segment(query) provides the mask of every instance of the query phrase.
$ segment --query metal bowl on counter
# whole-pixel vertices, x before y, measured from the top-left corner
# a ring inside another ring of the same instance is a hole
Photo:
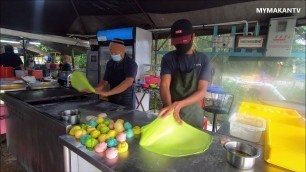
[[[81,114],[80,116],[80,111],[78,109],[75,109],[71,110],[66,110],[62,112],[60,112],[60,115],[63,120],[72,124],[73,125],[78,124],[80,120]]]
[[[256,157],[257,159],[260,155],[260,151],[256,148],[248,144],[243,143],[239,142],[232,141],[224,144],[224,147],[227,151],[227,161],[232,165],[238,168],[243,169],[249,169],[253,167],[255,163]]]

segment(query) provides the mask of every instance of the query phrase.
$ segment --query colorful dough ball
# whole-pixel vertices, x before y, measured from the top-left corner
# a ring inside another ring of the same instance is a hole
[[[98,130],[95,130],[90,133],[90,134],[92,138],[96,138],[100,136],[99,135],[102,133]]]
[[[135,126],[133,129],[133,131],[135,135],[139,135],[141,132],[141,128],[139,126]]]
[[[110,126],[108,125],[114,121],[110,119],[107,119],[107,121],[106,119],[104,123],[108,126]]]
[[[90,138],[91,138],[91,136],[87,134],[86,134],[82,136],[81,139],[81,144],[84,145],[86,144],[86,140]]]
[[[131,138],[135,135],[134,134],[132,129],[129,129],[125,131],[126,135],[127,138]]]
[[[118,150],[115,148],[110,148],[106,150],[106,158],[111,159],[113,159],[117,157],[118,155]]]
[[[91,133],[92,131],[96,130],[96,128],[91,126],[88,126],[87,129],[87,134]]]
[[[95,127],[99,124],[97,122],[90,120],[92,121],[89,121],[88,125],[94,127]]]
[[[98,137],[98,141],[100,142],[104,142],[110,137],[106,134],[102,134]]]
[[[102,117],[98,117],[96,120],[97,123],[100,124],[104,122],[104,118]]]
[[[116,147],[118,144],[117,140],[113,138],[109,138],[107,141],[107,146],[110,147]]]
[[[123,125],[124,124],[124,120],[122,119],[118,119],[117,118],[116,123],[118,122],[122,124]]]
[[[109,127],[112,131],[114,128],[114,123],[113,122],[109,124]]]
[[[127,122],[125,122],[124,125],[125,130],[132,129],[132,127],[131,123]]]
[[[117,131],[113,130],[111,130],[106,134],[111,138],[115,138],[117,135]]]
[[[81,126],[82,129],[86,130],[87,129],[87,125],[84,123],[82,123]]]
[[[86,121],[96,120],[95,119],[97,118],[94,116],[86,116]]]
[[[122,123],[120,122],[116,122],[114,126],[115,130],[119,133],[124,131],[124,128]]]
[[[75,131],[79,130],[80,128],[81,130],[81,127],[77,125],[78,126],[73,126],[69,132],[69,135],[74,136],[75,135]]]
[[[101,131],[102,134],[107,134],[110,130],[107,126],[103,126],[105,127],[102,127],[100,131]]]
[[[86,134],[86,131],[83,129],[78,129],[80,130],[76,130],[75,133],[75,137],[76,139],[80,139],[82,136]]]
[[[126,133],[124,132],[120,133],[116,136],[117,141],[120,142],[125,142],[126,140]]]
[[[107,114],[105,113],[101,113],[96,116],[100,117],[105,118],[107,117]]]
[[[102,127],[107,127],[106,124],[103,123],[99,124],[96,128],[98,129],[96,130],[101,130]]]
[[[87,140],[86,138],[85,144],[86,148],[90,149],[88,150],[93,150],[93,149],[98,143],[98,141],[96,139],[92,138],[88,138]]]
[[[98,153],[101,153],[105,151],[107,148],[107,144],[104,142],[100,142],[102,143],[98,143],[95,147],[95,151]]]
[[[127,142],[123,142],[119,144],[118,147],[118,151],[119,153],[123,153],[127,151],[128,149],[128,143]]]

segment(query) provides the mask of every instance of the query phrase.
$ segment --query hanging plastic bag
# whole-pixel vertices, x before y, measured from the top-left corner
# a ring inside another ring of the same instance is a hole
[[[94,88],[92,87],[83,73],[78,71],[76,71],[72,73],[71,80],[72,87],[79,91],[80,92],[85,90],[89,90],[94,93],[96,92]]]
[[[208,134],[193,127],[185,122],[181,125],[176,122],[172,114],[163,119],[159,117],[149,124],[141,128],[141,136],[140,145],[144,148],[152,152],[163,155],[168,156],[174,157],[178,157],[190,155],[197,154],[201,153],[207,150],[212,142],[212,136]]]

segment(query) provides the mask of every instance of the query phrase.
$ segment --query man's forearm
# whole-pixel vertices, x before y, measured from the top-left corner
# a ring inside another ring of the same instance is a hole
[[[206,95],[206,91],[200,90],[197,91],[185,99],[178,102],[181,104],[182,108],[183,107],[193,104],[197,102],[199,102],[204,99],[205,95]]]
[[[126,79],[122,82],[116,87],[109,91],[108,90],[108,94],[109,96],[121,93],[128,89],[131,85],[132,87],[133,81],[133,79]]]
[[[191,95],[183,100],[182,100],[177,103],[179,103],[181,107],[183,107],[193,104],[197,102],[199,102],[205,98],[203,97],[205,97],[208,84],[208,81],[202,80],[200,80],[198,84],[198,88],[196,92]]]

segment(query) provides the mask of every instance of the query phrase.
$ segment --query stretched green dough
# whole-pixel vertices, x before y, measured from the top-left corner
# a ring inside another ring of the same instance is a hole
[[[212,142],[212,136],[208,134],[193,127],[185,122],[181,125],[174,119],[173,115],[169,115],[163,119],[159,117],[149,124],[141,128],[141,136],[140,145],[144,148],[152,152],[163,155],[173,157],[178,157],[196,154],[202,153],[207,150]]]
[[[88,80],[82,72],[76,71],[72,73],[71,79],[71,83],[72,87],[79,91],[80,92],[85,90],[89,90],[94,93],[96,93],[95,89],[92,87],[88,81]]]

